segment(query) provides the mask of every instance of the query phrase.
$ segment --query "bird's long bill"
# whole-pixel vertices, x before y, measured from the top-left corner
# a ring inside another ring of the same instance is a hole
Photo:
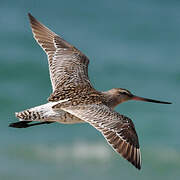
[[[168,104],[173,104],[171,102],[167,102],[155,100],[141,97],[137,96],[133,96],[132,99],[132,100],[143,101],[155,103]]]

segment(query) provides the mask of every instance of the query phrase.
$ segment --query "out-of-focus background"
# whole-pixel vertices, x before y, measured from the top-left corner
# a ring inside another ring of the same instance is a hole
[[[179,117],[180,109],[180,1],[174,0],[155,0],[147,1],[141,0],[133,1],[119,0],[115,1],[103,0],[80,1],[54,0],[49,1],[41,0],[18,1],[2,0],[0,4],[0,122],[0,180],[33,180],[84,179],[88,180],[93,179],[103,180],[116,179],[153,180],[151,179],[166,180],[170,179],[177,180],[180,176],[180,129],[180,121]],[[89,75],[94,86],[99,90],[107,90],[114,87],[126,88],[139,96],[174,102],[172,105],[165,105],[141,102],[128,102],[118,106],[116,110],[132,119],[136,127],[141,147],[142,157],[142,170],[138,171],[129,163],[112,150],[100,133],[88,124],[67,125],[57,124],[44,125],[25,129],[15,129],[7,127],[9,123],[17,121],[14,112],[45,103],[51,92],[51,86],[49,78],[47,59],[45,54],[33,39],[27,15],[28,11],[51,29],[85,53],[90,58]]]

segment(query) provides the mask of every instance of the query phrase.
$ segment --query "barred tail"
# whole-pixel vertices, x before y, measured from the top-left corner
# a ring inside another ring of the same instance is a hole
[[[42,121],[44,118],[39,112],[30,110],[25,110],[23,111],[14,113],[16,114],[14,115],[18,118],[19,118],[20,121]]]

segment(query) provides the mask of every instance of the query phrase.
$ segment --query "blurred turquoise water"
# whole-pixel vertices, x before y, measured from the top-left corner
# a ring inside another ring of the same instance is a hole
[[[110,1],[106,0],[100,1],[67,1],[63,0],[47,1],[8,1],[0,2],[0,75],[1,88],[0,93],[0,106],[1,110],[0,117],[1,122],[0,131],[0,140],[1,144],[0,153],[0,179],[6,180],[37,179],[97,179],[101,180],[116,179],[153,179],[174,180],[179,179],[180,175],[179,169],[180,165],[179,117],[180,97],[179,93],[180,85],[180,2],[175,0],[169,1],[148,1],[138,0],[134,2],[126,1]],[[28,11],[38,19],[58,34],[84,52],[90,58],[89,73],[90,78],[97,90],[107,90],[114,87],[127,88],[135,94],[145,97],[174,102],[172,105],[165,105],[137,102],[128,102],[117,107],[117,111],[128,116],[134,121],[140,142],[142,155],[142,168],[140,172],[123,159],[109,147],[99,132],[87,124],[68,125],[54,124],[25,129],[16,129],[8,128],[9,123],[15,121],[14,112],[45,103],[51,92],[51,86],[49,78],[46,56],[33,39],[27,16]]]

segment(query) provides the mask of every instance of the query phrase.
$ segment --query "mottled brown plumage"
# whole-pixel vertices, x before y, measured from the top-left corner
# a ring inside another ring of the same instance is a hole
[[[42,24],[35,19],[30,13],[29,15],[30,23],[31,25],[33,34],[36,40],[46,53],[48,57],[49,66],[50,74],[50,78],[52,83],[53,91],[56,89],[68,86],[76,87],[76,86],[80,85],[84,86],[86,84],[90,86],[91,86],[88,76],[88,67],[89,61],[87,57],[81,52],[64,40],[59,36],[50,30]],[[61,59],[61,61],[58,60]]]
[[[30,14],[29,15],[30,22],[34,38],[46,53],[48,57],[49,69],[53,92],[48,99],[49,103],[16,113],[16,117],[20,119],[20,122],[10,124],[11,127],[24,128],[31,126],[47,123],[58,122],[67,124],[87,122],[101,132],[107,141],[112,147],[117,152],[139,169],[141,168],[141,153],[140,153],[138,137],[133,122],[129,118],[114,111],[114,108],[119,104],[128,100],[140,100],[152,102],[168,104],[169,103],[135,96],[128,90],[119,88],[115,88],[105,92],[100,92],[94,89],[88,77],[88,67],[89,61],[87,57],[80,51],[53,32],[38,21]],[[33,124],[28,123],[34,121],[40,121],[39,123]]]

